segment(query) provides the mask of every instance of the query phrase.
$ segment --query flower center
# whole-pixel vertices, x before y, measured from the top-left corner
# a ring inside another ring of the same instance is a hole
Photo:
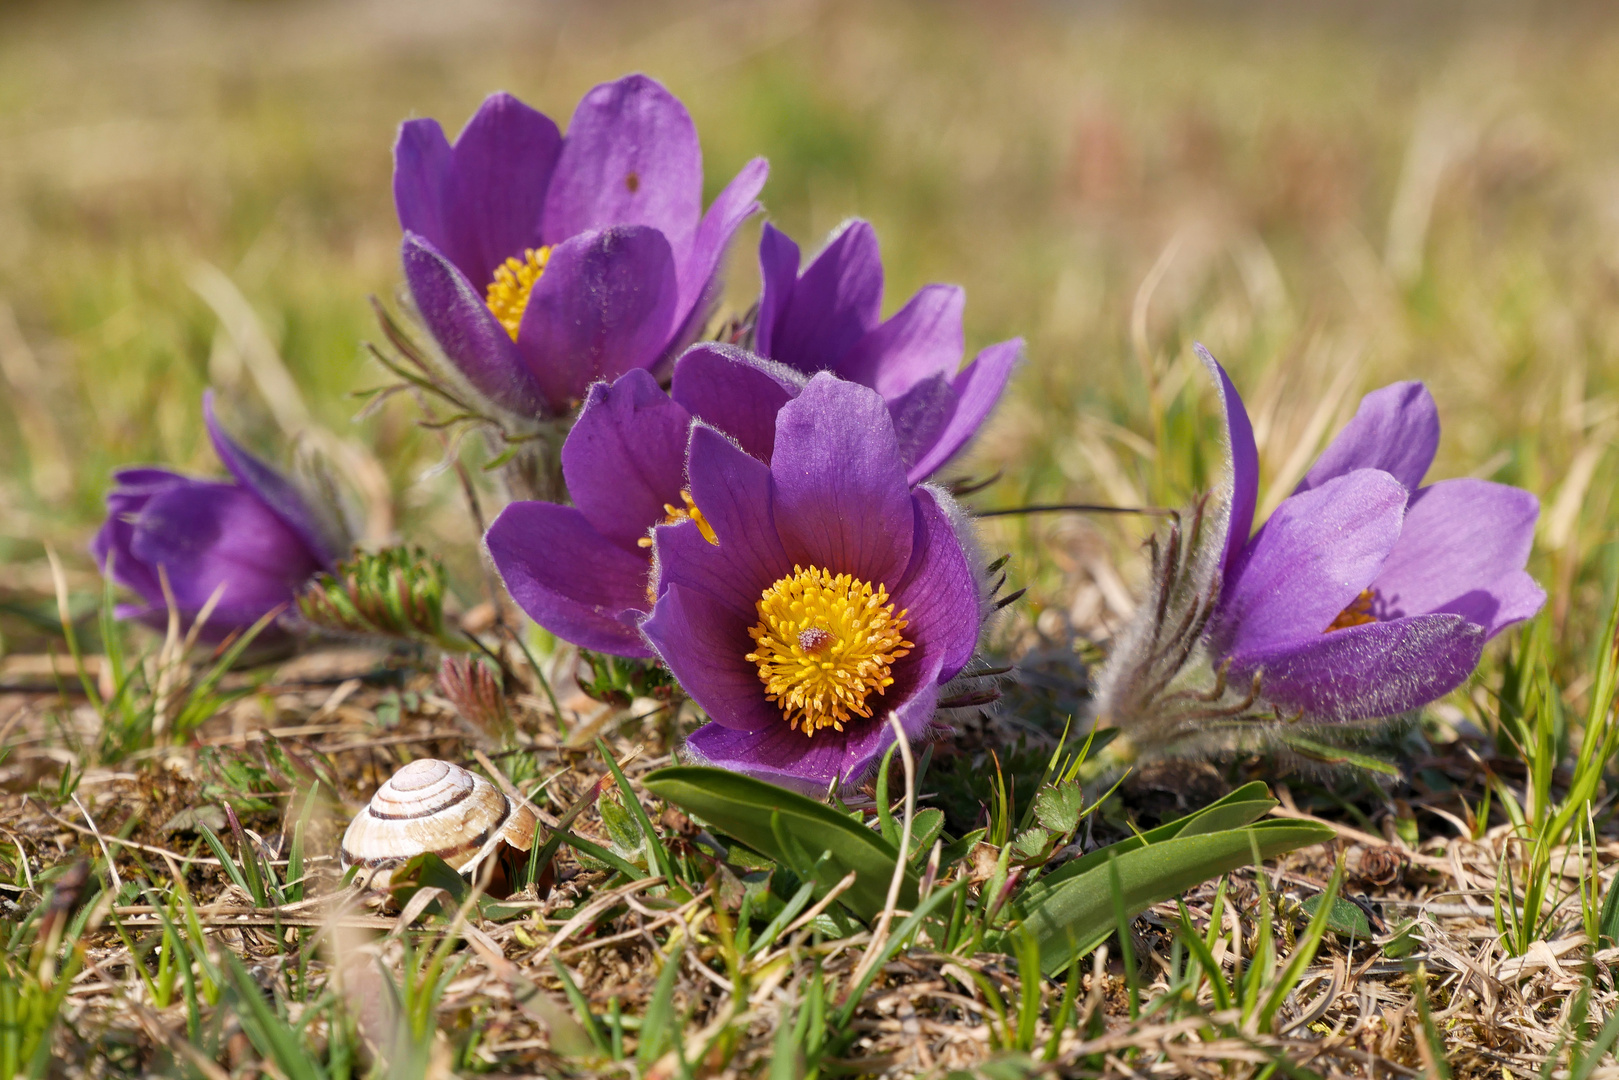
[[[717,546],[719,542],[717,536],[711,526],[695,503],[689,490],[682,490],[680,494],[685,506],[679,507],[665,503],[666,518],[659,524],[672,525],[688,519],[696,522],[700,532],[709,543]],[[638,545],[644,548],[653,547],[653,537],[647,536],[637,540]]]
[[[495,269],[493,278],[486,291],[487,306],[515,342],[518,337],[521,321],[533,288],[543,274],[552,249],[547,246],[536,249],[525,249],[522,258],[509,257]]]
[[[1365,589],[1344,609],[1337,615],[1333,621],[1322,633],[1327,633],[1356,626],[1368,624],[1378,621],[1372,610],[1376,595],[1372,589]]]
[[[825,726],[841,731],[852,716],[871,717],[867,698],[874,692],[880,696],[892,684],[891,665],[908,654],[914,643],[903,638],[907,611],[896,613],[884,587],[814,567],[806,569],[795,566],[793,575],[779,579],[764,591],[756,606],[760,621],[748,631],[756,646],[745,658],[757,665],[768,699],[779,706],[790,727],[810,736]]]

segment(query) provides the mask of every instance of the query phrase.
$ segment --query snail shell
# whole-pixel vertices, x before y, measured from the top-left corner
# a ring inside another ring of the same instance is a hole
[[[454,764],[434,759],[421,759],[403,766],[382,786],[347,828],[340,846],[340,863],[345,870],[354,865],[370,871],[370,883],[387,885],[394,870],[416,856],[430,851],[459,873],[470,873],[492,854],[505,848],[529,851],[537,824],[533,811],[513,801],[490,782]]]

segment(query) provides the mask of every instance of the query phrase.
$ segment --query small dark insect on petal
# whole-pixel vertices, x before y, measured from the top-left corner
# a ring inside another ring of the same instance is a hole
[[[633,194],[638,191],[640,184],[640,179],[638,173],[632,171],[625,176],[625,185],[628,191]]]

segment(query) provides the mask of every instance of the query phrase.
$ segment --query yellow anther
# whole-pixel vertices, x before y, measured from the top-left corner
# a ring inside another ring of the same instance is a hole
[[[745,657],[756,664],[768,699],[779,706],[790,727],[809,735],[826,726],[840,731],[853,716],[869,717],[873,714],[868,699],[873,692],[881,696],[892,683],[892,664],[908,654],[914,643],[904,639],[907,611],[896,612],[884,587],[815,567],[795,567],[792,575],[779,579],[764,591],[756,606],[760,622],[749,630],[756,649]]]
[[[688,519],[696,522],[702,536],[711,544],[718,546],[719,540],[711,526],[696,505],[688,489],[680,492],[684,507],[678,507],[667,503],[663,505],[667,516],[660,524],[672,525]],[[653,547],[653,538],[649,536],[640,538],[637,542],[640,547],[647,548]]]
[[[1374,590],[1365,589],[1344,609],[1340,612],[1326,629],[1324,633],[1376,622],[1377,620],[1371,609],[1375,599]]]
[[[549,247],[524,250],[522,258],[511,257],[495,268],[494,277],[486,290],[486,304],[514,341],[518,338],[520,325],[533,288],[543,274],[551,251]]]

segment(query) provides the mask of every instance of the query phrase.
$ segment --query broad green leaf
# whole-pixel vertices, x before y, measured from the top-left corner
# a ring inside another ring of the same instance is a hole
[[[1085,802],[1082,788],[1079,783],[1073,782],[1045,788],[1037,793],[1033,801],[1034,816],[1044,828],[1060,835],[1069,833],[1077,827]]]
[[[1335,897],[1326,918],[1326,929],[1343,936],[1351,936],[1366,942],[1375,936],[1375,931],[1365,910],[1355,903],[1340,896]],[[1324,894],[1318,893],[1304,900],[1300,906],[1306,915],[1313,917],[1320,908]]]
[[[1159,843],[1180,836],[1192,836],[1238,828],[1260,819],[1277,804],[1263,783],[1255,781],[1239,788],[1196,812],[1067,863],[1045,877],[1034,882],[1026,894],[1026,903],[1032,904],[1036,896],[1082,874],[1105,864],[1108,852],[1119,855],[1146,845]]]
[[[1011,844],[1013,858],[1020,863],[1042,862],[1049,857],[1055,837],[1043,827],[1035,826],[1018,835]]]
[[[932,807],[918,810],[913,821],[910,859],[914,861],[926,857],[942,831],[945,821],[943,811]]]
[[[1092,872],[1083,872],[1018,903],[1025,928],[1034,935],[1040,947],[1042,968],[1048,975],[1061,971],[1075,958],[1092,951],[1114,931],[1114,902],[1107,859],[1112,855],[1125,912],[1131,917],[1153,904],[1178,895],[1208,879],[1252,863],[1256,849],[1261,860],[1331,838],[1336,834],[1326,825],[1288,820],[1271,820],[1241,828],[1179,836],[1144,846],[1132,839],[1091,854],[1101,856],[1101,866],[1092,861]]]
[[[818,883],[835,883],[852,870],[857,874],[855,884],[838,899],[861,919],[870,920],[882,911],[898,855],[895,845],[828,806],[788,790],[731,771],[701,766],[676,766],[653,771],[641,781],[648,790],[753,849],[792,869],[814,863],[823,851],[830,854],[817,877]],[[918,883],[914,871],[907,871],[898,906],[907,909],[916,907]]]

